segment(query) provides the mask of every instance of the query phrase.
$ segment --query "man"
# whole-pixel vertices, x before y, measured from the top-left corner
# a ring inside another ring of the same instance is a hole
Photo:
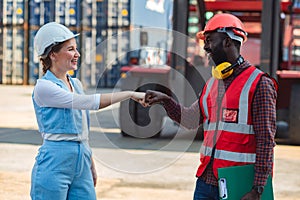
[[[215,200],[219,199],[217,178],[218,178],[217,168],[251,164],[255,164],[254,184],[252,190],[245,194],[241,200],[259,200],[262,193],[268,177],[272,173],[273,167],[273,149],[275,145],[274,139],[276,128],[276,101],[277,95],[276,90],[277,84],[270,77],[253,66],[240,55],[240,47],[246,41],[247,37],[243,24],[235,15],[224,14],[217,14],[209,20],[203,31],[197,34],[197,38],[204,40],[204,49],[216,67],[212,67],[212,78],[208,80],[201,93],[198,101],[194,102],[190,107],[183,107],[172,98],[162,93],[154,91],[147,91],[146,96],[146,102],[150,105],[157,103],[162,103],[170,118],[187,128],[197,128],[202,122],[204,129],[204,140],[200,151],[201,155],[200,159],[201,163],[197,171],[197,181],[194,196],[194,200],[210,199]]]

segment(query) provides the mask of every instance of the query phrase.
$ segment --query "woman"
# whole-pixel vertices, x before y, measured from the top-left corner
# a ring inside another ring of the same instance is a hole
[[[41,27],[36,34],[34,44],[39,57],[43,66],[44,76],[37,81],[33,93],[33,102],[40,133],[42,134],[43,140],[43,144],[40,148],[32,172],[31,199],[53,199],[57,200],[72,199],[96,199],[95,188],[97,177],[95,167],[91,154],[91,150],[88,144],[89,124],[89,115],[88,110],[93,110],[100,109],[115,103],[131,98],[143,104],[145,94],[140,92],[126,91],[114,93],[102,94],[85,95],[79,80],[68,76],[68,70],[77,70],[77,63],[80,56],[77,47],[75,37],[80,34],[74,34],[66,27],[55,22],[51,22]]]

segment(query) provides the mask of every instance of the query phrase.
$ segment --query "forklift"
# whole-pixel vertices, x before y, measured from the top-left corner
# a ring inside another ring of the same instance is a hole
[[[121,90],[128,90],[145,91],[150,89],[164,92],[172,96],[185,106],[191,105],[197,98],[208,77],[209,71],[202,62],[205,55],[194,50],[200,45],[195,42],[191,42],[197,32],[204,29],[205,24],[210,17],[219,12],[226,12],[234,14],[244,22],[246,30],[248,33],[248,41],[243,45],[242,54],[253,64],[276,79],[279,82],[277,108],[277,127],[276,140],[283,143],[300,145],[300,106],[299,102],[300,94],[300,1],[296,0],[277,0],[273,1],[265,0],[217,0],[213,1],[197,0],[192,1],[180,0],[174,0],[173,11],[173,28],[172,32],[173,36],[171,51],[168,55],[169,61],[167,65],[147,68],[141,66],[137,63],[122,67],[121,86]],[[161,105],[156,105],[149,108],[144,108],[133,101],[129,100],[121,103],[120,110],[120,126],[122,135],[143,138],[159,137],[163,124],[166,113]],[[202,138],[202,128],[200,127],[198,131],[199,136],[195,138]],[[191,23],[196,23],[197,29],[191,28]],[[183,38],[181,34],[188,36]],[[197,53],[191,53],[191,49]]]

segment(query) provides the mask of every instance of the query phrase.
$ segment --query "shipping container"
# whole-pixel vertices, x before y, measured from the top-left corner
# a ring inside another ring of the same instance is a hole
[[[82,16],[81,25],[82,29],[81,44],[82,42],[81,51],[81,63],[79,72],[79,76],[85,86],[92,87],[107,87],[106,73],[105,68],[106,68],[107,46],[107,30],[106,32],[107,24],[107,12],[108,0],[100,0],[94,1],[88,0],[84,0],[81,5],[82,5]]]
[[[117,27],[118,25],[118,0],[109,0],[108,3],[108,10],[107,14],[108,16],[107,21],[108,27]]]
[[[126,56],[130,48],[130,32],[128,28],[119,28],[117,29],[108,29],[107,32],[108,33],[107,40],[107,52],[109,52],[109,54],[107,56],[107,64],[115,62],[117,60],[122,65],[127,63],[127,59]]]
[[[128,63],[127,57],[127,53],[129,49],[129,33],[127,29],[102,29],[104,30],[99,29],[92,29],[92,31],[82,31],[81,36],[82,34],[81,43],[82,44],[81,51],[81,55],[80,76],[81,80],[85,86],[110,87],[114,87],[118,81],[120,77],[120,67],[124,64]]]
[[[96,24],[97,24],[96,26],[101,28],[103,29],[107,28],[108,24],[107,26],[108,10],[108,0],[97,0],[96,2],[97,6],[96,15]]]
[[[37,79],[42,76],[42,70],[38,70],[41,68],[38,56],[35,50],[34,49],[34,37],[37,31],[37,29],[31,29],[29,33],[29,81],[28,79],[29,84],[35,84]]]
[[[130,25],[130,1],[128,0],[122,0],[120,1],[119,2],[119,7],[118,7],[119,15],[120,17],[119,16],[118,26],[121,27],[125,27]]]
[[[3,27],[3,28],[0,34],[0,38],[2,46],[3,51],[2,52],[1,60],[0,60],[2,68],[2,83],[5,84],[23,84],[24,71],[24,31],[23,27],[19,27],[15,26],[16,27]]]
[[[119,28],[117,29],[108,29],[107,32],[107,42],[106,40],[107,45],[106,70],[105,68],[106,83],[105,87],[114,87],[115,85],[118,81],[120,77],[120,69],[122,65],[126,65],[128,62],[127,55],[130,49],[129,43],[130,39],[130,34],[129,29],[125,28]]]
[[[82,33],[78,38],[78,48],[81,54],[79,69],[71,73],[81,79],[86,86],[110,87],[114,86],[119,77],[119,72],[121,64],[127,64],[127,59],[126,54],[129,48],[129,34],[124,34],[124,26],[126,31],[130,24],[130,0],[54,0],[0,0],[0,83],[9,84],[35,84],[37,79],[43,75],[42,68],[38,57],[34,49],[34,38],[37,31],[41,26],[49,22],[55,21],[66,26],[75,33]]]
[[[130,24],[130,1],[128,0],[119,0],[121,1],[115,0],[110,0],[108,1],[107,16],[107,24],[109,28],[119,28],[127,26],[131,25]]]
[[[81,44],[80,51],[81,55],[80,60],[80,77],[83,84],[83,85],[88,86],[95,86],[96,84],[96,61],[95,63],[96,57],[96,50],[95,46],[96,42],[96,30],[94,27],[93,29],[87,30],[83,30],[81,33]]]
[[[82,44],[87,47],[81,48],[81,57],[82,61],[80,67],[80,77],[84,85],[88,87],[92,86],[93,87],[107,87],[106,72],[106,68],[107,46],[107,32],[105,29],[101,30],[100,28],[95,29],[93,31],[92,37],[84,37],[88,45]],[[84,52],[91,52],[88,54]],[[83,49],[91,47],[89,49]],[[87,35],[90,36],[90,33]]]
[[[44,24],[55,20],[54,16],[55,12],[54,1],[52,0],[42,0],[44,1],[38,0],[29,0],[29,11],[30,9],[29,16],[29,25],[32,26],[40,26]]]
[[[81,5],[82,14],[80,23],[82,28],[84,29],[87,28],[96,27],[97,25],[97,3],[96,1],[86,0],[82,0]]]
[[[20,25],[24,24],[25,20],[25,1],[23,0],[1,0],[0,3],[0,7],[1,11],[0,12],[1,15],[0,22],[1,20],[0,24],[5,25]]]
[[[93,27],[99,27],[102,29],[106,28],[107,26],[107,4],[108,0],[98,0],[94,1],[90,0],[82,0],[81,5],[81,10],[85,12],[82,12],[82,17],[80,22],[83,29]]]
[[[69,27],[69,26],[76,27],[80,27],[80,22],[81,16],[80,11],[81,5],[81,1],[79,0],[56,0],[55,3],[55,21],[59,23],[63,24]]]
[[[106,73],[106,69],[107,51],[107,30],[105,29],[101,30],[98,26],[96,36],[96,66],[97,70],[96,75],[96,86],[99,87],[105,87],[107,86]]]
[[[40,26],[46,23],[53,21],[63,24],[69,27],[80,27],[81,23],[88,25],[86,26],[91,26],[92,19],[85,20],[83,19],[89,18],[92,13],[92,4],[95,4],[94,1],[86,0],[55,0],[57,1],[49,0],[29,0],[29,25],[34,26]],[[84,11],[81,17],[81,9]]]

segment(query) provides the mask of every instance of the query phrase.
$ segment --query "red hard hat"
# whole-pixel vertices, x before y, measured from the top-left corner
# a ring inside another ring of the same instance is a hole
[[[227,35],[233,39],[240,41],[242,43],[246,41],[247,39],[247,34],[244,27],[243,23],[235,16],[231,14],[225,13],[220,13],[222,14],[217,14],[212,17],[208,22],[205,27],[204,30],[197,33],[196,38],[204,40],[205,38],[205,33],[208,32],[214,31],[227,33]]]

